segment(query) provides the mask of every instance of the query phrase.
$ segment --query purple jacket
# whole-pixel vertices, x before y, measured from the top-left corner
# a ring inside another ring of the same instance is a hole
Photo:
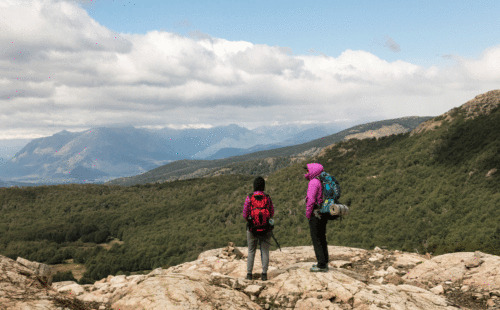
[[[247,196],[244,205],[243,212],[243,216],[246,220],[250,215],[250,197]],[[270,209],[269,207],[270,213],[270,217],[271,219],[274,215],[274,207],[272,201],[270,197],[268,197],[269,199],[269,203]],[[255,191],[254,194],[257,194],[264,195],[264,192],[260,191]]]
[[[320,181],[317,177],[324,171],[322,165],[317,163],[308,163],[307,166],[309,170],[309,173],[303,176],[309,181],[307,192],[306,203],[306,216],[309,220],[312,215],[314,206],[315,204],[320,205],[323,203],[322,192],[322,186]]]

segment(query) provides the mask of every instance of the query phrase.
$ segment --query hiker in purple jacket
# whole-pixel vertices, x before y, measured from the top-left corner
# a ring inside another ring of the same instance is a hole
[[[309,181],[306,200],[306,216],[309,221],[310,231],[317,262],[310,270],[312,272],[324,272],[328,271],[328,262],[329,260],[326,236],[326,225],[328,221],[327,216],[321,216],[319,217],[315,215],[314,210],[319,209],[323,201],[321,180],[319,180],[319,176],[323,170],[323,166],[318,163],[309,163],[303,168],[307,170],[307,172],[304,176]]]

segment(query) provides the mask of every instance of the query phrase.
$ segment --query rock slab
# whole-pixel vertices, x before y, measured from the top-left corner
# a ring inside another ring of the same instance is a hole
[[[500,297],[500,257],[482,253],[452,253],[435,257],[378,249],[374,251],[345,247],[329,246],[330,260],[330,271],[323,273],[313,273],[309,270],[314,261],[314,249],[310,246],[285,248],[270,253],[270,267],[268,271],[268,281],[246,280],[246,248],[238,248],[231,244],[225,248],[211,250],[200,254],[197,260],[166,269],[158,268],[146,275],[121,276],[109,276],[91,285],[82,285],[69,281],[50,283],[50,268],[20,258],[16,261],[0,255],[0,309],[101,309],[129,310],[134,309],[199,309],[203,310],[278,309],[408,309],[450,310],[455,309],[498,309]],[[258,270],[261,266],[257,255],[255,266]]]

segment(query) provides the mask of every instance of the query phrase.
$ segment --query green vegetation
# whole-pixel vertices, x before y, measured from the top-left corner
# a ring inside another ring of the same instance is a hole
[[[53,282],[72,281],[77,282],[77,281],[74,277],[71,271],[66,271],[68,272],[58,272],[55,274],[53,276],[52,282]]]
[[[305,206],[299,202],[305,197],[308,181],[302,176],[305,162],[318,162],[341,183],[342,191],[341,202],[349,206],[352,214],[342,220],[329,223],[326,234],[329,244],[370,249],[379,246],[406,251],[432,252],[436,255],[450,252],[479,250],[491,254],[500,255],[500,217],[499,172],[486,177],[489,170],[500,167],[500,112],[498,107],[492,114],[465,121],[462,109],[454,109],[452,119],[434,130],[412,136],[403,134],[380,138],[339,142],[322,157],[290,165],[285,161],[276,165],[283,168],[267,175],[266,190],[275,205],[275,235],[282,247],[311,245],[308,223],[305,217]],[[255,174],[262,172],[254,165],[242,162],[237,174],[127,187],[115,185],[66,185],[0,189],[0,253],[13,259],[20,257],[48,264],[57,264],[71,258],[77,263],[85,264],[87,270],[79,284],[91,283],[107,276],[171,266],[196,259],[198,254],[206,250],[225,246],[230,240],[238,246],[246,246],[245,223],[241,213],[245,197],[252,191]],[[96,244],[108,241],[113,236],[125,242],[106,250]],[[61,279],[72,275],[59,275]]]

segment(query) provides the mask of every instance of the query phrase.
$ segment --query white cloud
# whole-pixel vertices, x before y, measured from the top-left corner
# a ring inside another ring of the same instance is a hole
[[[469,59],[459,58],[458,63],[459,61],[460,66],[476,80],[487,82],[493,82],[500,83],[500,45],[498,46],[489,48],[484,51],[479,59]]]
[[[60,130],[79,131],[98,126],[127,125],[148,128],[170,127],[174,128],[221,125],[233,123],[251,128],[272,123],[315,122],[346,120],[357,122],[416,115],[439,115],[479,94],[498,87],[500,46],[487,49],[479,59],[465,59],[454,55],[442,56],[456,61],[450,68],[424,68],[402,60],[388,62],[366,51],[347,50],[337,57],[330,57],[311,49],[309,55],[294,55],[291,48],[265,45],[242,41],[229,41],[193,30],[188,37],[162,31],[152,31],[145,34],[128,34],[116,33],[100,25],[74,2],[49,0],[2,1],[0,16],[4,26],[0,35],[0,45],[4,49],[0,56],[0,138],[32,138],[49,135]],[[400,50],[399,45],[387,36],[384,45],[396,53]],[[192,27],[189,21],[178,22],[178,27]]]

